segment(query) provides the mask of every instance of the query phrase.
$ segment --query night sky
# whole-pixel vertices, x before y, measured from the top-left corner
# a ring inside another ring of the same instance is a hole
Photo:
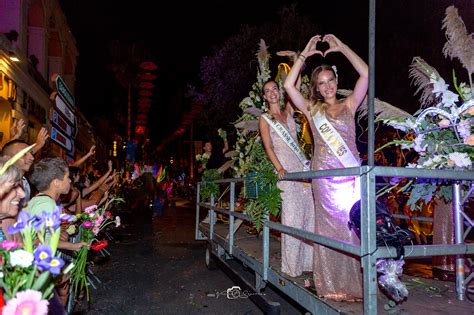
[[[158,65],[156,85],[149,124],[154,125],[151,137],[158,142],[174,131],[173,102],[178,99],[182,99],[188,85],[198,82],[199,65],[202,58],[209,55],[228,37],[236,34],[242,24],[260,25],[277,17],[277,10],[283,5],[289,5],[295,1],[199,1],[185,2],[177,1],[157,2],[137,0],[124,3],[106,0],[60,0],[71,30],[76,39],[79,52],[77,70],[76,97],[78,105],[96,127],[101,116],[113,120],[126,114],[126,91],[119,86],[106,66],[109,62],[107,45],[113,40],[119,40],[123,43],[144,41],[148,59],[155,61]],[[417,98],[411,96],[414,91],[408,78],[408,67],[414,55],[422,56],[443,74],[443,67],[450,71],[451,62],[444,59],[441,52],[445,34],[440,30],[445,8],[454,3],[460,10],[469,32],[474,32],[474,0],[445,1],[411,0],[388,1],[378,1],[377,12],[377,33],[376,96],[408,110],[415,106]],[[367,61],[368,33],[368,1],[322,1],[312,0],[298,2],[299,12],[308,16],[329,33],[334,33]]]

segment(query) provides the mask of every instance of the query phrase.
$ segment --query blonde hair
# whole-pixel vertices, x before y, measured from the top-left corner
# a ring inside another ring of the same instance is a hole
[[[15,182],[19,181],[21,177],[21,173],[19,169],[14,165],[10,165],[2,175],[0,175],[0,185],[1,185],[9,181],[11,182]],[[3,159],[0,159],[0,168],[4,167],[2,166],[7,162]]]
[[[332,66],[326,64],[322,64],[314,69],[311,75],[310,85],[309,104],[307,109],[313,117],[317,112],[325,113],[329,106],[324,100],[318,89],[318,83],[317,79],[319,74],[323,71],[331,71],[336,78],[337,76]]]

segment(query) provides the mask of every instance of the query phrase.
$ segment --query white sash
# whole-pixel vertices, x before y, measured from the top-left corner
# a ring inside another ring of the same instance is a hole
[[[278,121],[269,119],[264,113],[262,116],[267,122],[277,133],[281,138],[295,154],[303,165],[303,171],[309,171],[311,164],[301,149],[299,145],[293,138],[288,130]]]
[[[354,156],[349,148],[341,136],[337,131],[327,119],[325,115],[318,112],[313,117],[313,121],[317,130],[322,138],[342,164],[345,168],[360,166],[359,162]]]

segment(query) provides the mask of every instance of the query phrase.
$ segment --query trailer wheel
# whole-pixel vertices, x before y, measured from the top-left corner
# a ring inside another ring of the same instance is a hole
[[[207,247],[206,245],[205,258],[205,263],[208,270],[213,270],[218,269],[218,266],[216,261],[212,254],[212,249],[211,244],[208,243]]]

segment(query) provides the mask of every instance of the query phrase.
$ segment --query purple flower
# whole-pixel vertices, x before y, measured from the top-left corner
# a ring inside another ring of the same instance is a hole
[[[9,234],[15,234],[22,230],[24,228],[29,225],[29,220],[30,222],[31,217],[29,213],[25,211],[21,211],[19,215],[16,223],[15,223],[11,226],[9,226],[7,230]]]
[[[65,264],[63,260],[62,259],[58,257],[53,257],[55,258],[52,258],[49,264],[49,270],[53,275],[57,275],[61,273],[61,269],[64,264]]]
[[[49,270],[50,265],[50,261],[52,257],[52,251],[49,245],[47,244],[43,244],[39,246],[38,246],[36,250],[34,252],[34,259],[35,257],[34,263],[40,270],[41,271]]]
[[[38,231],[44,228],[48,230],[51,228],[51,229],[55,230],[59,227],[60,223],[60,215],[59,211],[54,210],[52,213],[50,213],[43,211],[41,215],[36,215],[34,216],[35,220],[33,224],[34,224],[36,230]]]
[[[73,222],[75,221],[75,217],[71,215],[63,213],[61,213],[60,216],[60,220],[62,221]]]

